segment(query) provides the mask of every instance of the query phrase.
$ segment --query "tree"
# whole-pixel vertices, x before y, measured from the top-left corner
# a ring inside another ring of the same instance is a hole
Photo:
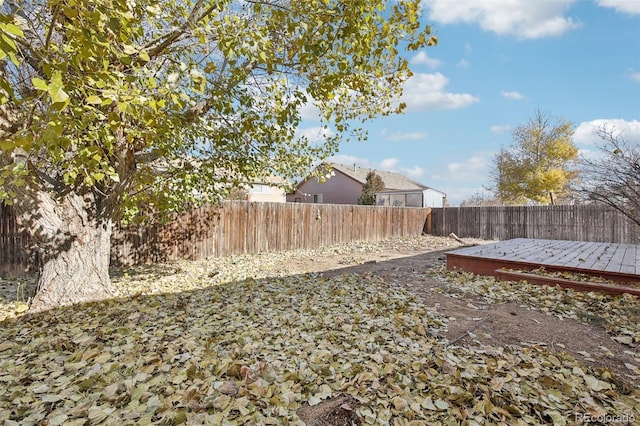
[[[480,207],[493,206],[497,206],[502,205],[498,199],[492,197],[490,198],[486,198],[482,195],[477,193],[465,200],[460,203],[460,207]]]
[[[274,173],[286,178],[305,174],[314,161],[335,153],[339,142],[361,134],[354,122],[401,111],[405,106],[395,101],[410,73],[407,60],[399,56],[399,43],[411,51],[437,42],[419,22],[420,0],[401,0],[392,4],[382,0],[324,1],[126,0],[37,0],[20,2],[0,0],[0,200],[13,204],[21,222],[32,230],[44,261],[31,307],[34,311],[66,304],[109,297],[115,294],[108,273],[111,229],[126,214],[174,213],[186,207],[223,198],[228,188]],[[333,136],[320,145],[296,134],[304,104],[317,106],[323,127],[334,126]]]
[[[606,204],[622,213],[635,223],[640,225],[640,146],[631,144],[622,134],[607,126],[603,126],[595,132],[602,140],[602,144],[598,147],[602,156],[592,159],[583,157],[580,161],[582,182],[579,189],[581,193],[585,195],[587,199]]]
[[[357,199],[357,204],[362,205],[374,205],[376,202],[376,193],[385,189],[385,185],[383,179],[373,171],[370,171],[367,175],[365,183],[363,184],[361,196]]]
[[[571,193],[570,187],[579,174],[573,167],[578,155],[578,150],[572,140],[573,133],[572,124],[562,119],[554,119],[537,109],[533,118],[525,125],[517,127],[513,132],[514,146],[507,150],[503,149],[496,155],[491,175],[494,193],[503,203],[514,204],[524,203],[532,201],[542,203],[553,202],[554,197],[561,199],[568,197]]]
[[[245,187],[232,187],[228,192],[225,199],[228,200],[237,200],[244,201],[248,200],[249,192],[247,188]]]

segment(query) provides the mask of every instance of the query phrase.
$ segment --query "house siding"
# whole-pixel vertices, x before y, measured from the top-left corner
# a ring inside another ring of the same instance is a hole
[[[335,176],[330,176],[324,183],[320,183],[316,178],[309,179],[300,185],[294,194],[287,194],[287,201],[291,202],[314,203],[314,195],[322,194],[321,198],[323,203],[328,204],[356,204],[358,199],[362,193],[362,184],[339,172],[335,172]]]
[[[443,199],[446,195],[445,193],[435,190],[431,189],[427,189],[423,191],[423,207],[430,207],[434,208],[443,206]]]
[[[268,184],[260,184],[258,185],[254,185],[249,191],[248,198],[247,196],[248,201],[257,202],[278,202],[282,203],[286,202],[286,195],[285,191],[281,188],[267,185]]]

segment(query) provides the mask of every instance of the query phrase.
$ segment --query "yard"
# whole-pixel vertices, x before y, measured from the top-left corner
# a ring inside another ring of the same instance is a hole
[[[445,271],[443,252],[460,245],[447,238],[429,237],[335,246],[323,249],[231,257],[113,270],[112,276],[122,296],[114,300],[24,317],[22,301],[32,285],[30,280],[0,281],[2,296],[0,339],[0,420],[8,424],[293,424],[338,425],[349,419],[367,424],[578,424],[590,422],[633,424],[640,418],[640,299],[629,296],[616,297],[534,285],[501,283],[493,279]]]

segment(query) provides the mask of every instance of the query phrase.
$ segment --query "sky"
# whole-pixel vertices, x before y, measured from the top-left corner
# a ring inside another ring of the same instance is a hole
[[[403,100],[408,105],[405,114],[379,118],[364,124],[369,135],[367,141],[342,143],[338,153],[330,161],[401,173],[425,185],[447,193],[449,204],[457,205],[473,196],[490,197],[489,171],[497,151],[513,145],[512,131],[515,127],[526,124],[536,110],[572,122],[575,130],[574,141],[582,155],[595,155],[599,139],[592,132],[604,123],[612,126],[630,142],[640,145],[640,0],[429,0],[423,2],[422,22],[431,25],[439,45],[406,54],[413,76],[405,84]],[[300,131],[312,138],[320,136],[318,125],[308,118],[302,123]]]

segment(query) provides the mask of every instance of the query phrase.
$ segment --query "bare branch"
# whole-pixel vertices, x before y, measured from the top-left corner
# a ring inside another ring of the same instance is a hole
[[[597,159],[581,158],[583,182],[578,191],[587,199],[605,204],[624,214],[636,224],[640,225],[640,147],[628,143],[622,134],[617,133],[611,128],[604,126],[595,132],[603,141],[599,147],[600,155]]]

